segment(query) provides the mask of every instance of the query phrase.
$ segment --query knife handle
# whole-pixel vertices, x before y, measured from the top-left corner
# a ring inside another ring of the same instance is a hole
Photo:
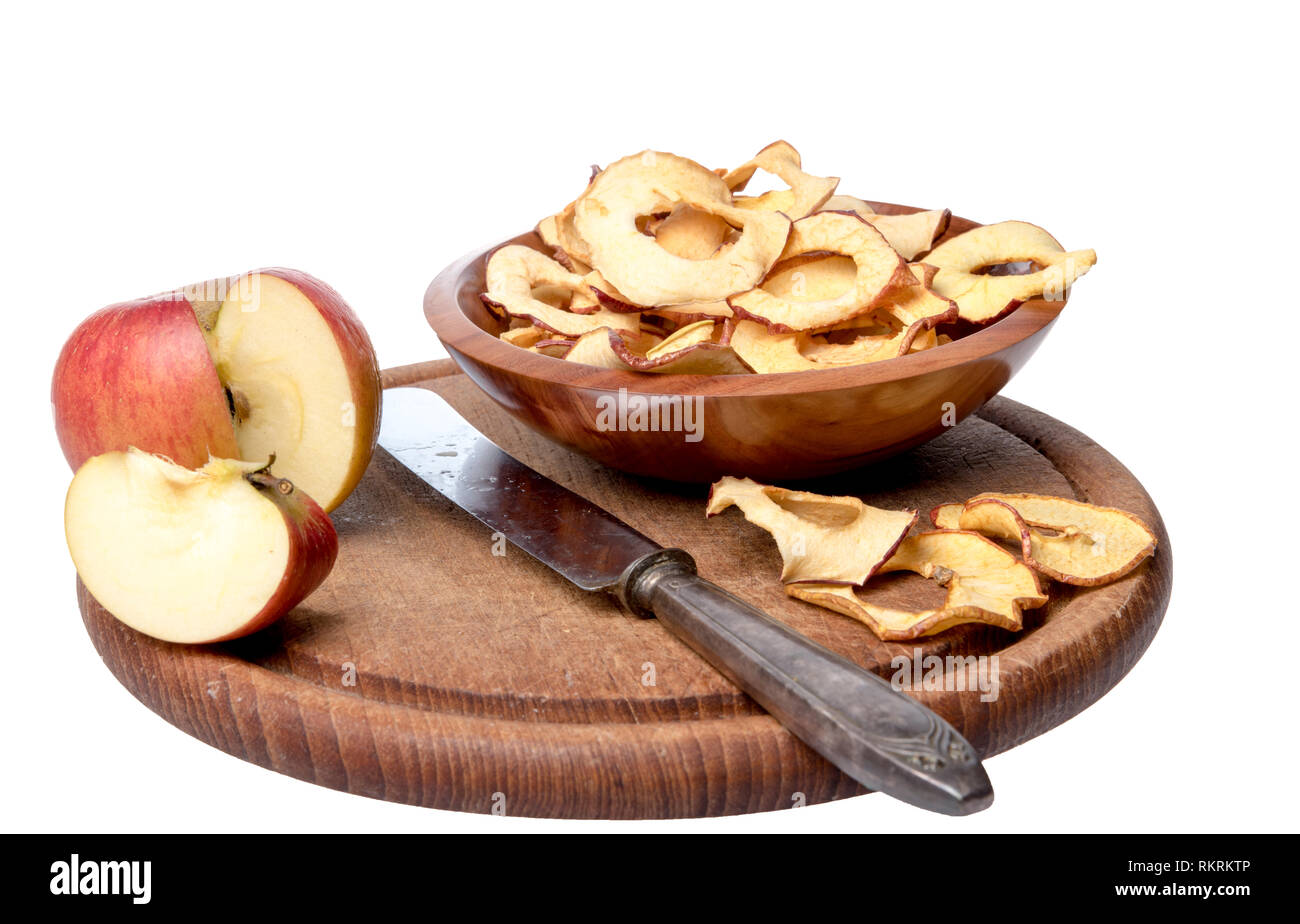
[[[792,733],[862,785],[926,809],[950,815],[966,815],[986,808],[994,799],[990,781],[972,746],[940,716],[894,688],[883,678],[821,646],[697,574],[693,558],[681,549],[666,549],[647,556],[626,569],[617,592],[621,602],[637,615],[653,616],[753,698]]]

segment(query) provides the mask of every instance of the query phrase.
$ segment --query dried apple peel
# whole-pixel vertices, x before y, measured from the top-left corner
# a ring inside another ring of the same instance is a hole
[[[835,584],[862,584],[886,562],[904,539],[917,517],[916,511],[889,511],[869,506],[856,497],[827,496],[759,484],[749,479],[727,476],[712,485],[706,514],[711,517],[734,505],[739,507],[747,520],[773,535],[783,562],[781,580],[788,584],[811,581]]]

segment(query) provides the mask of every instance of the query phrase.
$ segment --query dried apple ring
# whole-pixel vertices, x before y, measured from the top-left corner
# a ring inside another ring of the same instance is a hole
[[[959,311],[957,303],[933,291],[932,284],[937,271],[935,267],[924,263],[908,265],[918,284],[900,290],[881,306],[881,310],[895,318],[903,327],[906,333],[900,348],[900,355],[909,351],[920,336],[928,334],[930,346],[935,345],[936,337],[933,329],[941,323],[949,323],[958,319]]]
[[[831,343],[811,335],[800,346],[800,352],[817,362],[841,364],[875,362],[930,348],[938,344],[934,329],[938,324],[953,321],[958,316],[955,303],[934,293],[928,286],[935,273],[934,268],[924,264],[913,264],[908,266],[916,284],[898,290],[869,315],[862,315],[834,326],[833,331],[862,330],[861,334],[851,341]],[[886,324],[884,332],[876,333],[866,322],[880,321]]]
[[[817,302],[837,298],[853,289],[858,274],[857,265],[851,257],[833,253],[812,253],[779,261],[760,284],[764,291],[777,298],[801,302]]]
[[[803,171],[799,153],[792,145],[782,140],[767,146],[747,163],[724,174],[723,180],[733,193],[743,190],[758,170],[763,170],[776,176],[788,185],[788,189],[771,191],[752,197],[734,197],[735,205],[740,208],[779,211],[795,221],[818,211],[833,194],[840,178],[813,176]]]
[[[904,333],[875,334],[866,333],[847,343],[834,344],[816,340],[808,334],[799,332],[777,333],[754,321],[740,320],[733,323],[729,341],[736,353],[755,373],[774,373],[821,370],[886,360],[898,356]]]
[[[1095,586],[1112,582],[1129,573],[1155,551],[1157,541],[1151,530],[1138,518],[1124,511],[1061,498],[1024,494],[982,494],[968,501],[956,519],[959,528],[1020,543],[1025,564],[1056,581],[1079,586]]]
[[[673,255],[692,260],[703,260],[714,256],[726,242],[731,228],[724,220],[715,215],[687,206],[678,206],[664,218],[651,224],[648,228],[658,245]]]
[[[763,285],[727,299],[735,314],[762,323],[775,332],[802,331],[825,327],[866,312],[896,290],[918,283],[906,263],[875,228],[853,213],[821,212],[799,220],[793,224],[787,244],[781,255],[781,262],[813,253],[837,254],[851,258],[855,267],[855,276],[848,290],[836,296],[813,301],[802,301],[768,291]]]
[[[571,339],[553,338],[539,341],[525,348],[530,352],[562,359],[571,351],[576,341]]]
[[[691,374],[714,375],[746,374],[748,370],[739,360],[728,345],[714,340],[712,330],[683,328],[664,340],[651,339],[652,346],[643,353],[638,351],[647,341],[630,338],[620,331],[595,331],[581,336],[565,358],[570,361],[606,368],[665,374]],[[714,323],[706,320],[703,325],[712,329]]]
[[[852,211],[877,228],[904,259],[911,261],[931,248],[934,242],[947,230],[951,217],[951,210],[943,209],[930,210],[902,215],[885,215],[876,213],[866,201],[851,196],[837,195],[832,197],[822,206],[823,210]]]
[[[551,336],[551,332],[535,325],[530,324],[522,327],[510,329],[500,334],[499,339],[525,349],[535,345]]]
[[[1042,607],[1047,601],[1033,572],[1008,552],[985,537],[973,532],[936,531],[917,534],[902,541],[894,555],[879,568],[877,573],[908,571],[936,581],[948,591],[942,608],[914,611],[878,606],[856,594],[852,588],[828,583],[791,584],[785,588],[788,595],[857,619],[867,625],[880,639],[894,641],[910,640],[935,634],[962,623],[978,622],[1018,632],[1023,626],[1022,610]]]
[[[783,562],[781,580],[787,584],[808,581],[862,585],[892,556],[917,519],[916,511],[891,511],[869,506],[856,497],[822,495],[760,484],[749,479],[727,476],[712,485],[705,514],[711,517],[734,505],[739,507],[747,520],[773,535]]]
[[[847,342],[831,342],[809,337],[800,342],[799,347],[801,354],[823,366],[834,365],[860,364],[881,361],[902,355],[911,344],[903,342],[909,337],[906,332],[881,334],[865,333]]]
[[[662,318],[668,321],[683,324],[687,324],[706,319],[723,320],[733,318],[734,314],[725,301],[712,301],[692,303],[661,309],[650,309],[645,312],[647,316]]]
[[[539,289],[565,289],[576,299],[582,297],[594,298],[582,277],[570,272],[550,257],[524,245],[508,245],[497,250],[489,259],[486,270],[486,291],[481,297],[485,304],[503,311],[511,317],[525,319],[538,326],[565,336],[574,337],[601,327],[635,330],[639,328],[639,317],[634,314],[619,314],[599,308],[588,313],[578,313],[554,306],[535,297],[534,292]]]
[[[971,229],[938,245],[926,256],[925,262],[939,269],[932,283],[934,291],[957,302],[961,318],[978,323],[993,322],[1026,300],[1039,297],[1052,301],[1063,300],[1075,280],[1086,273],[1096,262],[1095,250],[1067,251],[1043,228],[1023,221],[1007,221]],[[988,267],[1015,262],[1028,262],[1042,267],[1038,271],[1019,275],[996,275],[977,272]]]
[[[649,307],[673,306],[692,302],[718,300],[756,286],[780,255],[789,234],[790,220],[780,213],[740,209],[733,206],[729,189],[719,176],[693,161],[667,153],[648,151],[617,161],[599,174],[576,204],[573,224],[591,251],[590,264],[633,303]],[[705,259],[691,260],[670,253],[637,227],[638,218],[664,211],[665,202],[670,209],[681,204],[718,217],[742,232],[734,243]]]
[[[820,362],[801,353],[801,335],[797,333],[774,333],[761,324],[745,319],[733,323],[729,340],[734,351],[754,372],[759,374],[805,371],[827,368],[834,364]]]

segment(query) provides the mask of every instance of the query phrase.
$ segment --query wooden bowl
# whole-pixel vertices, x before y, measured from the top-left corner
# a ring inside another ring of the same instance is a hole
[[[426,317],[444,347],[466,375],[514,417],[552,440],[625,472],[683,482],[710,482],[727,473],[767,480],[810,478],[842,471],[903,452],[936,436],[992,399],[1032,354],[1067,302],[1029,300],[999,321],[939,347],[878,363],[804,372],[729,376],[663,375],[597,368],[529,352],[497,339],[504,326],[481,302],[487,258],[495,248],[467,256],[446,268],[432,282],[423,300]],[[944,239],[978,225],[954,215]],[[871,203],[881,214],[909,213],[918,209],[884,203]],[[546,250],[532,232],[503,243],[520,243]],[[665,429],[635,429],[641,418],[662,420]]]

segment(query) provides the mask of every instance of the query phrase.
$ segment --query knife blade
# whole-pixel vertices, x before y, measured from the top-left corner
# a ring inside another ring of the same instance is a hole
[[[863,785],[925,809],[951,815],[969,814],[986,808],[994,799],[991,784],[974,748],[941,717],[893,687],[885,679],[824,648],[698,575],[692,558],[685,550],[663,547],[603,509],[519,462],[477,431],[437,394],[422,388],[386,389],[378,444],[438,492],[533,557],[584,590],[609,592],[637,616],[654,617],[760,704],[798,738]]]

